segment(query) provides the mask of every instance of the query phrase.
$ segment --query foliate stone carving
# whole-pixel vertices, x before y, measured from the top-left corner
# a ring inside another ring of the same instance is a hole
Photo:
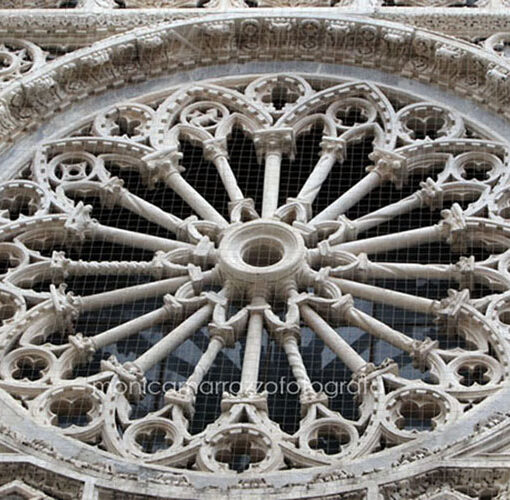
[[[412,482],[408,479],[401,481],[397,481],[392,484],[385,485],[382,489],[384,495],[391,499],[399,500],[404,498],[412,500],[432,499],[459,500],[470,499],[480,491],[487,491],[497,496],[500,491],[503,499],[506,493],[507,472],[503,469],[479,468],[475,471],[456,468],[442,469],[417,476]]]

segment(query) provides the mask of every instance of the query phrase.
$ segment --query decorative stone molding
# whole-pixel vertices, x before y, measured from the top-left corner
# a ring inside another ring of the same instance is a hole
[[[502,57],[490,55],[471,45],[444,39],[435,35],[377,21],[368,21],[350,17],[344,21],[319,17],[311,20],[299,15],[284,18],[256,15],[248,19],[235,15],[227,21],[207,21],[196,23],[191,30],[187,24],[140,30],[65,56],[6,88],[0,95],[0,114],[2,118],[0,134],[4,141],[11,140],[77,100],[120,85],[203,64],[231,61],[247,62],[260,58],[259,53],[263,53],[265,59],[315,60],[330,63],[371,66],[393,71],[407,78],[416,78],[434,85],[444,86],[469,97],[479,104],[506,116],[509,80],[504,77],[510,70]],[[438,72],[436,52],[439,46],[443,49],[449,47],[463,60],[462,69],[452,73]],[[157,38],[161,41],[151,48],[151,58],[138,60],[137,55],[146,41]],[[387,36],[390,32],[394,35],[399,32],[401,43],[409,48],[402,53],[394,50],[394,42],[388,45]],[[208,36],[209,42],[203,45],[204,36]],[[229,42],[225,43],[227,32]]]
[[[195,8],[158,8],[144,9],[103,9],[98,16],[96,9],[42,9],[26,10],[4,9],[0,18],[0,36],[10,38],[15,37],[30,41],[54,52],[55,47],[59,47],[58,53],[88,46],[93,42],[126,32],[132,29],[168,22],[178,22],[203,19],[217,11],[213,9]],[[510,15],[503,9],[472,8],[394,7],[351,7],[347,6],[324,7],[315,9],[309,15],[325,16],[352,15],[364,17],[368,19],[399,23],[417,28],[436,32],[473,42],[485,39],[497,32],[510,32]],[[266,9],[245,9],[244,14],[250,18],[256,11],[271,13]],[[242,9],[237,9],[236,14],[244,13]]]

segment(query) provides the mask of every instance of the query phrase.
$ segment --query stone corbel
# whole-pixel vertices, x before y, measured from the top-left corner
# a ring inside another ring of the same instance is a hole
[[[454,77],[458,73],[460,68],[461,68],[464,57],[464,53],[457,47],[453,45],[448,45],[441,43],[436,47],[435,54],[440,66],[442,71],[446,72],[450,77]]]

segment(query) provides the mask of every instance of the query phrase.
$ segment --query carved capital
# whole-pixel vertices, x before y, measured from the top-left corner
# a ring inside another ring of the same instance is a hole
[[[361,367],[358,371],[353,374],[352,379],[354,383],[358,385],[358,393],[362,395],[369,387],[371,381],[375,378],[383,374],[387,373],[395,375],[398,375],[398,365],[391,359],[387,357],[380,365],[376,365],[373,363],[367,363]]]
[[[295,140],[293,128],[281,128],[279,129],[270,129],[260,130],[255,133],[253,138],[257,153],[257,157],[260,163],[266,154],[277,153],[283,155],[287,155],[293,158],[295,154]]]
[[[221,157],[228,158],[227,142],[225,138],[213,138],[215,139],[210,139],[203,142],[203,149],[204,159],[208,161],[215,162],[216,158]]]
[[[475,275],[475,259],[474,255],[469,257],[460,257],[458,262],[454,266],[454,271],[457,275],[457,279],[461,288],[465,288],[469,289],[474,285]]]
[[[80,359],[87,361],[91,360],[97,348],[92,338],[83,336],[82,332],[68,337],[69,342],[74,350],[77,352]]]
[[[93,207],[90,205],[85,205],[80,201],[69,214],[64,226],[66,231],[70,233],[73,238],[78,238],[80,241],[86,238],[90,235],[91,226],[97,222],[89,216]]]
[[[261,411],[267,414],[268,410],[267,401],[267,393],[258,393],[254,391],[247,391],[245,392],[236,394],[224,393],[222,397],[221,408],[222,413],[227,413],[233,406],[243,404],[252,406]]]
[[[454,248],[460,250],[466,247],[465,235],[467,228],[467,220],[461,207],[457,204],[453,204],[451,209],[446,209],[441,211],[442,220],[440,223],[440,228],[442,236],[446,241],[449,244]]]
[[[444,192],[440,184],[436,182],[431,178],[428,178],[424,181],[420,182],[421,190],[417,192],[418,195],[423,202],[432,210],[440,208],[443,206],[443,198]]]
[[[435,304],[436,323],[444,324],[449,331],[453,331],[456,327],[463,307],[469,304],[470,298],[470,293],[468,289],[458,291],[451,289],[448,292],[448,297]]]
[[[438,341],[427,338],[422,341],[414,341],[412,348],[411,356],[413,359],[414,365],[421,370],[425,370],[427,367],[427,360],[430,352],[438,348]]]
[[[146,381],[143,371],[137,366],[135,362],[127,362],[123,364],[118,361],[116,357],[112,355],[106,360],[101,360],[101,371],[104,372],[108,371],[114,373],[120,380],[126,384],[126,394],[131,399],[138,400],[142,398],[145,393]]]
[[[146,155],[142,159],[144,163],[141,172],[145,181],[150,187],[154,187],[160,181],[165,182],[173,175],[179,175],[186,170],[179,164],[182,159],[182,153],[179,152],[177,147],[173,147],[167,149]]]
[[[65,252],[61,251],[53,251],[51,258],[50,264],[50,268],[52,272],[52,275],[55,275],[57,279],[63,280],[67,276],[67,272],[70,261],[69,259],[65,257]]]
[[[336,137],[324,136],[320,144],[321,150],[321,155],[328,154],[334,155],[338,162],[343,162],[345,155],[345,151],[347,144],[345,140]]]
[[[196,387],[189,385],[187,385],[178,390],[172,389],[165,392],[164,396],[164,400],[166,404],[170,404],[175,405],[179,407],[183,410],[184,414],[191,418],[194,414],[194,405],[195,401]]]
[[[311,389],[301,392],[299,400],[301,405],[301,413],[306,415],[308,408],[314,405],[323,405],[327,407],[329,403],[328,397],[325,393],[321,392],[317,392]]]
[[[375,164],[366,168],[367,172],[375,172],[381,177],[383,181],[389,181],[395,184],[398,189],[402,188],[403,184],[406,182],[408,174],[407,163],[407,159],[403,156],[391,151],[375,148],[369,157]]]
[[[50,287],[50,297],[54,310],[56,319],[60,325],[61,328],[66,331],[73,331],[73,325],[79,314],[81,304],[79,298],[74,296],[72,292],[65,293],[66,285],[62,284],[57,288],[53,283]]]
[[[124,185],[124,181],[117,177],[112,177],[101,184],[99,193],[101,205],[102,205],[108,208],[113,208],[118,202],[124,193],[125,192]]]

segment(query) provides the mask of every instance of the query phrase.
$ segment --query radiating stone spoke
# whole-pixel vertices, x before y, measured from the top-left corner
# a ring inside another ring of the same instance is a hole
[[[245,350],[242,367],[240,393],[242,394],[247,393],[256,392],[259,372],[263,327],[264,321],[263,312],[268,306],[264,298],[256,297],[252,301],[250,307],[250,316],[247,329]]]
[[[438,242],[443,238],[444,233],[440,225],[436,225],[380,236],[343,243],[334,246],[333,248],[337,250],[350,252],[354,254],[358,254],[362,252],[368,254],[375,254],[387,252],[404,248],[408,248]]]
[[[95,348],[100,349],[106,346],[117,342],[151,327],[168,319],[171,314],[169,308],[161,307],[151,312],[138,317],[89,338],[92,341]]]
[[[437,305],[437,301],[400,292],[361,283],[344,279],[332,278],[332,281],[337,284],[344,293],[352,295],[359,298],[404,309],[410,310],[425,314],[429,314],[433,313],[434,309]]]
[[[227,222],[207,200],[182,177],[181,173],[184,169],[180,164],[182,157],[175,147],[165,151],[148,154],[144,159],[146,166],[146,175],[148,182],[154,184],[157,182],[162,181],[175,192],[199,215],[206,220],[214,222],[221,227],[228,226]]]
[[[120,204],[125,208],[139,215],[147,220],[156,224],[176,234],[183,223],[182,219],[161,209],[153,204],[125,190],[120,200]]]
[[[344,142],[340,139],[329,137],[325,137],[321,143],[322,152],[318,162],[306,180],[297,197],[298,199],[309,203],[313,203],[320,191],[324,183],[327,179],[331,170],[336,163],[337,159],[341,158],[345,146]]]
[[[295,379],[299,386],[302,394],[311,394],[315,393],[310,378],[308,374],[301,355],[296,337],[292,334],[284,335],[283,342],[283,347],[287,356],[288,361]]]
[[[57,255],[53,254],[52,260],[48,265],[47,275],[55,271],[62,271],[65,275],[76,276],[81,276],[98,275],[102,276],[111,275],[156,275],[161,273],[161,269],[157,268],[153,261],[88,261],[67,259],[62,255]]]
[[[301,314],[304,320],[308,325],[313,330],[338,358],[342,360],[351,371],[355,373],[363,368],[366,364],[365,360],[327,323],[318,313],[308,305],[304,304],[300,306]]]
[[[374,262],[367,261],[366,268],[361,270],[355,270],[354,275],[362,279],[390,279],[413,280],[417,279],[438,280],[448,280],[457,279],[458,271],[455,265],[449,264],[437,264],[431,263],[427,264],[411,263]]]
[[[237,201],[245,198],[239,186],[236,178],[229,163],[228,157],[228,153],[225,141],[216,139],[212,139],[204,142],[204,158],[213,162],[231,201]]]
[[[192,374],[188,378],[182,387],[183,391],[187,388],[191,389],[195,395],[202,381],[212,366],[218,355],[225,345],[223,339],[218,336],[213,336],[210,340],[208,346],[193,370]]]
[[[399,349],[409,353],[413,352],[414,347],[414,343],[413,339],[398,331],[392,328],[380,321],[352,306],[353,307],[347,307],[344,314],[344,318],[348,324],[355,326],[368,333],[398,348]]]
[[[168,278],[187,274],[190,269],[186,266],[192,258],[191,252],[188,259],[181,255],[177,256],[160,251],[154,257],[151,261],[94,261],[74,260],[66,258],[64,252],[54,252],[50,261],[33,265],[38,268],[37,273],[43,276],[50,276],[56,273],[61,273],[64,277],[71,276],[88,276],[96,274],[101,276],[114,275],[148,275],[157,278],[163,277]],[[184,261],[184,264],[175,261]]]
[[[199,215],[205,219],[212,221],[223,227],[227,226],[227,221],[218,213],[216,209],[203,198],[178,172],[176,172],[166,177],[166,184],[185,200],[188,205]]]
[[[278,205],[280,189],[280,171],[282,158],[284,154],[292,154],[294,146],[294,139],[292,129],[285,129],[271,129],[258,131],[254,139],[255,146],[257,147],[257,153],[260,159],[264,159],[265,164],[264,171],[263,198],[262,205],[262,217],[267,218],[271,217],[277,209]]]
[[[151,235],[112,227],[92,222],[89,227],[91,238],[112,243],[139,248],[155,252],[159,250],[168,251],[183,248],[193,250],[193,245],[183,242],[172,240]]]
[[[80,309],[83,311],[89,311],[135,301],[175,292],[181,286],[188,282],[190,278],[186,276],[171,278],[149,283],[136,285],[91,295],[80,297]]]
[[[359,233],[363,232],[390,221],[396,217],[410,212],[421,207],[423,204],[423,197],[417,192],[399,201],[381,208],[357,219],[351,222],[358,232]]]
[[[96,191],[100,197],[102,204],[107,207],[120,206],[140,216],[148,221],[156,224],[175,234],[178,230],[183,221],[178,217],[165,211],[153,204],[131,192],[123,186],[123,181],[116,177],[112,177],[102,184],[97,184]],[[71,192],[75,189],[79,191],[80,185],[75,188],[72,186],[67,187],[66,192]]]
[[[280,179],[280,173],[282,154],[278,151],[274,151],[267,153],[264,174],[263,200],[262,213],[262,217],[267,218],[272,216],[278,206],[278,202]]]
[[[134,362],[139,369],[145,373],[158,363],[164,359],[181,344],[193,335],[199,329],[205,325],[209,319],[212,313],[213,305],[209,303],[203,306],[186,319],[143,354],[137,358]]]
[[[328,220],[333,220],[346,212],[357,203],[371,191],[380,185],[382,179],[380,175],[375,172],[370,172],[360,181],[345,192],[325,209],[313,218],[310,220],[311,224],[316,224]]]

